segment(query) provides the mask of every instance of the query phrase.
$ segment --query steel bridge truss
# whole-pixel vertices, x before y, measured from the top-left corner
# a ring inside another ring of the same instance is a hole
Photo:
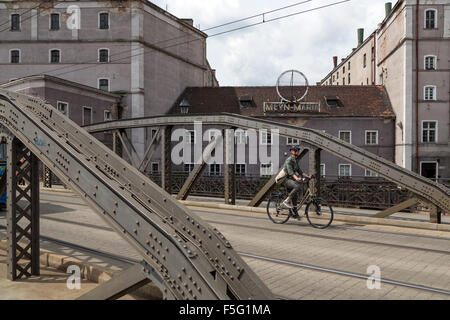
[[[279,130],[280,136],[301,140],[303,148],[301,156],[305,156],[309,152],[310,174],[315,174],[317,178],[313,182],[315,194],[320,194],[320,159],[321,151],[326,151],[339,157],[371,171],[403,188],[407,189],[415,194],[414,198],[376,214],[375,217],[386,217],[407,208],[419,203],[427,205],[431,208],[430,221],[434,223],[441,223],[441,212],[450,212],[450,190],[444,186],[401,167],[389,161],[323,132],[262,119],[257,119],[239,115],[223,113],[218,115],[171,115],[128,120],[120,120],[112,122],[96,124],[84,128],[92,133],[123,129],[152,127],[183,126],[200,122],[204,125],[215,125],[233,129],[237,128],[259,130]],[[232,165],[225,163],[225,192],[224,197],[226,203],[234,203],[235,185],[235,172]],[[190,175],[178,195],[178,199],[186,199],[193,185],[206,165],[202,163]],[[258,207],[275,186],[275,174],[248,205]],[[162,172],[171,170],[171,163],[163,162]],[[234,150],[233,144],[225,145],[225,154]],[[165,145],[167,149],[168,141],[166,141]]]
[[[135,168],[50,105],[39,99],[0,89],[0,125],[9,131],[12,141],[8,156],[8,222],[9,248],[8,252],[10,267],[19,271],[15,278],[38,273],[39,262],[38,191],[37,158],[66,185],[77,194],[119,234],[141,254],[143,261],[131,270],[126,270],[82,299],[116,298],[147,282],[145,277],[159,287],[165,299],[274,299],[272,293],[234,250],[228,240],[215,228],[211,227]],[[161,131],[161,141],[170,141],[170,127]],[[31,267],[15,263],[23,258],[31,259]],[[29,241],[25,246],[18,247],[24,237]],[[165,174],[170,178],[170,170]]]

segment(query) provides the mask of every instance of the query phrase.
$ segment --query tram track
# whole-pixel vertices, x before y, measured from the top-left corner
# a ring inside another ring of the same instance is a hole
[[[337,269],[329,268],[308,264],[265,256],[239,251],[236,253],[242,257],[283,265],[287,265],[296,268],[328,273],[345,277],[356,278],[367,281],[369,276],[357,273],[345,271]],[[41,240],[64,246],[73,249],[79,250],[116,261],[132,265],[141,262],[139,260],[105,251],[89,248],[88,247],[63,240],[41,235]],[[414,289],[422,291],[435,293],[450,296],[450,291],[442,289],[405,282],[385,278],[381,278],[380,281],[382,283]],[[280,300],[292,300],[291,298],[279,295],[275,295],[276,298]],[[0,225],[0,229],[6,230],[6,227]]]

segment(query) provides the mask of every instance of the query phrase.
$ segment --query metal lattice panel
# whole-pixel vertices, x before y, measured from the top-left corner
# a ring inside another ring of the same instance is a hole
[[[34,275],[39,275],[39,193],[38,160],[18,139],[12,138],[8,142],[7,187],[7,224],[8,246],[8,262],[7,275],[10,280],[15,280]]]

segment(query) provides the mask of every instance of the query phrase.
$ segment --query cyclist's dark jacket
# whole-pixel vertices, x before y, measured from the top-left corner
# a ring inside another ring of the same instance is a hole
[[[303,173],[303,172],[300,168],[297,161],[291,156],[287,158],[284,165],[284,169],[287,174],[287,178],[289,179],[293,179],[294,181],[293,175],[295,175],[300,178],[302,177]]]

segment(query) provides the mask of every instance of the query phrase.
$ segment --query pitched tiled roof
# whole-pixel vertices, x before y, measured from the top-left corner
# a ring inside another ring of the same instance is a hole
[[[264,116],[264,102],[279,102],[280,100],[275,87],[187,87],[174,104],[169,113],[180,113],[179,103],[185,98],[190,104],[189,113],[208,114],[223,112],[240,114],[250,116]],[[313,113],[307,112],[309,116],[355,117],[393,117],[395,116],[388,96],[383,86],[310,86],[303,102],[320,102],[320,113]],[[326,101],[327,97],[328,99],[339,98],[339,107],[329,107]],[[304,92],[304,87],[294,87],[294,91]],[[297,113],[300,117],[303,113]],[[288,88],[281,88],[280,90]]]

